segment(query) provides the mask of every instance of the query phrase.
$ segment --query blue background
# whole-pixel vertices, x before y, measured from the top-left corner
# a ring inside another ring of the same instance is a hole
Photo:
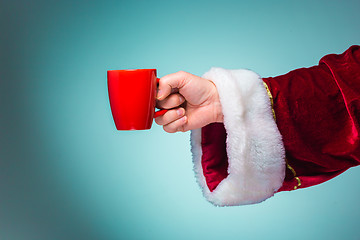
[[[213,66],[228,68],[250,68],[264,77],[283,74],[293,69],[315,65],[322,56],[329,53],[341,53],[354,44],[360,44],[360,1],[352,1],[173,1],[9,1],[0,0],[0,74],[1,80],[0,93],[0,239],[18,240],[67,239],[270,239],[359,239],[360,230],[358,226],[360,190],[359,186],[360,168],[354,168],[326,183],[306,189],[279,193],[263,203],[249,206],[219,208],[213,206],[204,199],[194,177],[188,133],[168,134],[155,124],[150,131],[116,132],[109,107],[106,82],[106,69],[157,68],[159,77],[181,70],[200,75]]]

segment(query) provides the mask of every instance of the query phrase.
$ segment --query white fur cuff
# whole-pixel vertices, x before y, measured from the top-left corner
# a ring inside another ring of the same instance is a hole
[[[228,176],[220,182],[218,186],[212,191],[208,189],[202,166],[201,129],[193,130],[191,134],[191,141],[195,174],[198,182],[202,189],[204,195],[209,201],[218,206],[251,204],[260,202],[272,196],[282,185],[285,174],[285,153],[281,135],[273,118],[269,98],[260,76],[253,72],[248,70],[228,70],[220,68],[211,68],[203,77],[214,82],[218,91],[224,117],[224,125],[227,133],[226,148],[228,159]]]

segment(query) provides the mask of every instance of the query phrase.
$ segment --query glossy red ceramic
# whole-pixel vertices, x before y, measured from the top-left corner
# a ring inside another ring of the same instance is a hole
[[[135,69],[133,70],[111,70],[107,71],[108,90],[111,109],[116,128],[119,130],[140,130],[151,129],[153,118],[163,114],[168,110],[161,110],[155,114],[156,94],[158,80],[156,76],[156,69]]]

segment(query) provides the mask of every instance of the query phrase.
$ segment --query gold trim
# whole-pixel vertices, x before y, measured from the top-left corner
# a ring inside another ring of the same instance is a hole
[[[276,117],[274,109],[274,104],[273,97],[269,89],[268,85],[264,82],[263,83],[269,97],[271,105],[271,107],[274,119],[276,122]],[[285,159],[287,168],[293,173],[294,177],[297,181],[297,186],[294,186],[294,190],[295,190],[301,186],[301,180],[297,176],[296,172],[289,164],[286,158]]]
[[[276,117],[275,112],[273,107],[274,103],[273,101],[273,97],[269,89],[267,84],[264,82],[263,83],[265,87],[271,103],[271,107],[274,119],[276,122]]]
[[[295,190],[299,187],[301,186],[301,179],[300,181],[299,177],[296,176],[296,172],[288,163],[287,159],[285,159],[287,167],[293,174],[295,179],[297,180],[298,184],[297,186],[294,186],[294,190]]]

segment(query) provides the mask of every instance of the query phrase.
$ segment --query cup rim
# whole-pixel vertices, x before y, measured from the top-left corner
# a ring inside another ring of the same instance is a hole
[[[107,70],[107,72],[123,72],[134,71],[132,72],[139,71],[156,71],[156,69],[121,69],[119,70]]]

